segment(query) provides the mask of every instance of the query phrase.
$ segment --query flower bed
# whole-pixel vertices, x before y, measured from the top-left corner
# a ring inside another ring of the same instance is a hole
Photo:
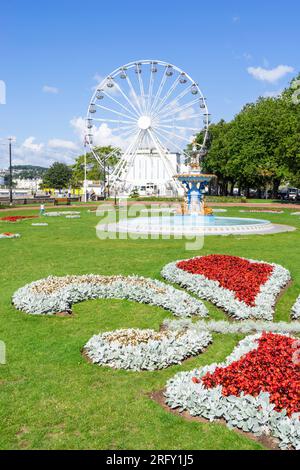
[[[292,309],[292,319],[295,320],[300,319],[300,295],[297,300]]]
[[[103,366],[107,366],[113,368],[137,371],[146,370],[152,371],[162,369],[174,364],[178,364],[188,357],[199,354],[211,343],[212,339],[211,335],[206,332],[197,333],[191,329],[176,331],[165,331],[158,333],[153,330],[149,330],[129,329],[130,330],[119,330],[98,335],[91,338],[84,348],[84,352],[93,363]]]
[[[31,314],[53,314],[70,311],[73,304],[90,299],[107,298],[125,299],[147,304],[158,306],[170,311],[175,315],[181,317],[189,317],[193,315],[197,315],[203,317],[207,316],[208,312],[202,302],[192,297],[188,294],[156,280],[147,279],[142,277],[130,276],[131,277],[116,276],[86,275],[81,276],[51,277],[29,284],[17,291],[14,295],[12,300],[15,307],[18,309]]]
[[[165,395],[167,404],[172,408],[180,408],[181,411],[188,410],[192,416],[200,416],[209,420],[224,419],[230,428],[236,428],[259,435],[270,434],[280,440],[280,447],[285,448],[293,447],[300,450],[300,426],[299,415],[300,407],[299,394],[300,372],[299,363],[294,360],[295,347],[298,343],[297,338],[269,333],[264,333],[247,337],[239,344],[223,364],[213,364],[202,369],[178,374],[168,382]]]
[[[0,218],[1,221],[10,222],[14,223],[19,221],[29,219],[34,219],[39,217],[37,216],[8,216]]]
[[[236,319],[246,319],[250,318],[268,320],[272,320],[277,297],[282,289],[291,279],[289,271],[279,265],[266,263],[232,256],[220,255],[210,255],[168,264],[162,271],[162,276],[172,283],[176,283],[199,296],[212,302],[222,308]]]
[[[4,233],[0,234],[0,239],[9,239],[20,238],[20,234],[16,234],[9,232]]]

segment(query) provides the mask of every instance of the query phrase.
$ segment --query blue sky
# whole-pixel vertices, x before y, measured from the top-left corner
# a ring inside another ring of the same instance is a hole
[[[6,105],[0,104],[0,139],[12,135],[16,137],[15,152],[15,162],[48,164],[55,160],[71,161],[72,157],[80,152],[80,138],[70,121],[85,114],[95,81],[95,75],[105,76],[117,67],[132,60],[154,58],[173,63],[185,70],[198,82],[208,100],[208,105],[214,121],[222,118],[231,119],[246,102],[254,101],[259,95],[278,93],[300,71],[299,30],[300,5],[298,0],[253,0],[249,2],[232,0],[208,2],[200,0],[187,2],[176,0],[153,0],[146,2],[135,0],[96,1],[58,0],[11,0],[0,6],[0,79],[6,83]],[[0,168],[6,166],[6,148],[0,144]]]

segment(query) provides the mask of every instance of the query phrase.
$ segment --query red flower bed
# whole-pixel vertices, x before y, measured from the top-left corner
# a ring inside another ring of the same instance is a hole
[[[221,384],[223,396],[227,396],[231,395],[238,396],[243,392],[253,396],[258,396],[260,392],[270,392],[270,402],[274,404],[276,411],[286,410],[289,416],[293,413],[300,412],[300,369],[299,362],[293,361],[293,357],[296,351],[295,346],[296,340],[282,335],[270,333],[264,333],[258,341],[259,345],[258,349],[249,352],[238,361],[234,362],[225,368],[217,368],[214,373],[208,373],[201,379],[206,388],[213,388]],[[200,380],[195,378],[194,382]]]
[[[37,216],[6,216],[8,217],[4,217],[0,218],[1,221],[14,222],[16,222],[20,220],[29,219],[33,219],[39,217]]]
[[[265,284],[273,272],[273,266],[266,263],[252,263],[247,260],[235,256],[219,255],[210,255],[177,263],[177,267],[192,274],[200,274],[211,280],[218,281],[222,287],[234,292],[237,299],[244,302],[249,306],[255,306],[255,299],[260,290],[261,285]]]

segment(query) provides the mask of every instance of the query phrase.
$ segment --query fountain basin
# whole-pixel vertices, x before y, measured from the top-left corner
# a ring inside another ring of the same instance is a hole
[[[176,216],[146,217],[142,217],[125,219],[113,224],[102,225],[98,225],[97,230],[104,231],[126,233],[154,234],[169,235],[195,236],[212,235],[238,235],[261,234],[268,234],[292,231],[296,229],[290,226],[274,224],[267,220],[248,218],[223,217],[190,215],[174,215]]]

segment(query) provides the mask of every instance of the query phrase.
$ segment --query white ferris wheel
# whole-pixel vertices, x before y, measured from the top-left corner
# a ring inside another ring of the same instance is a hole
[[[116,165],[111,171],[110,178],[110,186],[119,192],[129,187],[132,183],[129,178],[131,168],[134,164],[136,157],[144,149],[154,149],[163,164],[172,185],[177,189],[181,184],[174,180],[174,170],[167,156],[171,153],[181,154],[182,163],[188,164],[190,157],[186,150],[187,146],[193,142],[196,134],[203,130],[204,138],[202,145],[197,144],[197,151],[204,153],[210,120],[206,101],[197,83],[185,72],[176,66],[159,60],[142,60],[129,63],[118,68],[103,80],[96,88],[88,108],[86,141],[89,145],[95,158],[101,166],[105,166],[105,160],[122,150],[121,156]],[[102,145],[103,134],[114,143],[115,150],[110,154],[104,157],[98,153],[97,148]]]

